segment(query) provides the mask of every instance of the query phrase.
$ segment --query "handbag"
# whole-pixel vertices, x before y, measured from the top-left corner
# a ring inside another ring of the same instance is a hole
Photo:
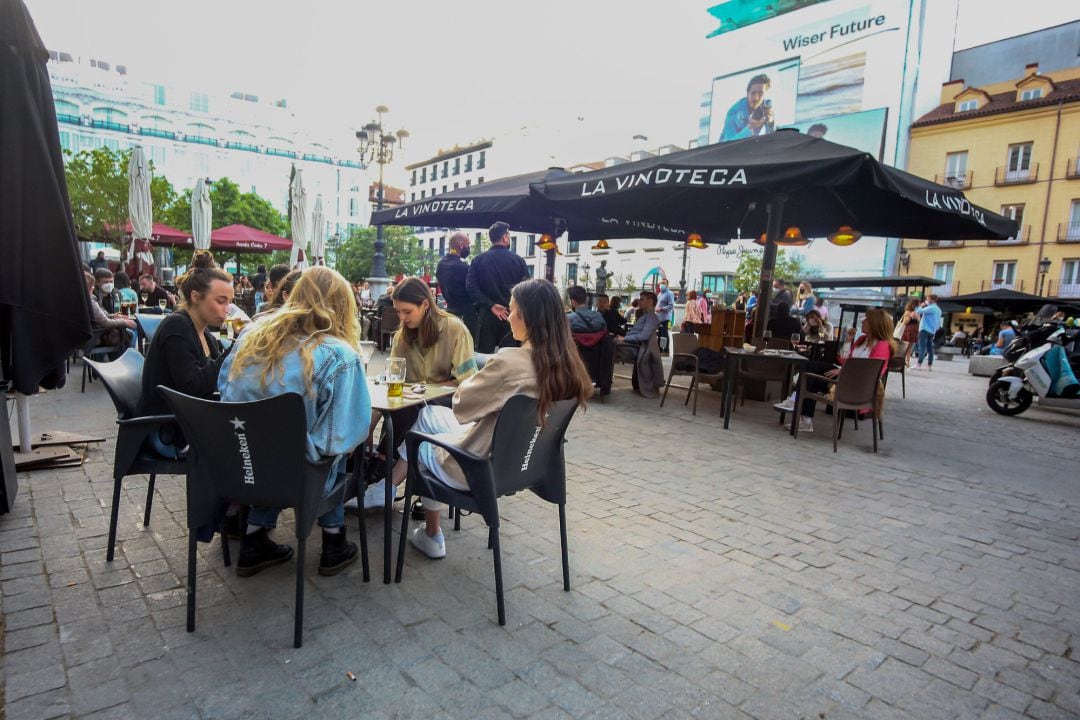
[[[907,321],[906,319],[907,313],[905,313],[897,323],[896,323],[892,334],[894,339],[901,340],[903,336]]]

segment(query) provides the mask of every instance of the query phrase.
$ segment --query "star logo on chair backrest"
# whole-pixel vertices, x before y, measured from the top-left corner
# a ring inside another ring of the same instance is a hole
[[[245,425],[246,421],[242,421],[237,416],[229,422],[233,425],[234,431],[241,431],[245,430]]]

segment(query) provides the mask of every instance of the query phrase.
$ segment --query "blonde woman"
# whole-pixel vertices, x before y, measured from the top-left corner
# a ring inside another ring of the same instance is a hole
[[[333,269],[318,266],[304,270],[282,307],[243,333],[222,367],[218,385],[223,402],[248,402],[294,391],[303,397],[307,422],[307,458],[313,462],[328,457],[337,458],[326,480],[326,489],[332,487],[347,455],[364,441],[371,411],[363,363],[357,351],[360,335],[355,299],[347,281]],[[276,526],[278,508],[252,507],[243,539],[236,574],[246,577],[291,558],[293,549],[270,540],[268,532]],[[346,539],[342,504],[317,519],[323,531],[319,574],[335,575],[356,560],[357,546]]]
[[[838,378],[842,372],[842,365],[852,357],[880,359],[884,361],[881,372],[882,377],[887,371],[888,362],[897,349],[896,342],[892,336],[893,328],[892,319],[886,311],[879,309],[870,309],[866,314],[862,323],[862,332],[850,346],[850,350],[839,357],[840,368],[836,368],[826,363],[808,363],[807,372],[833,379]],[[815,401],[807,399],[803,401],[802,412],[799,421],[799,432],[813,432],[812,420],[815,410]],[[816,393],[828,392],[828,383],[808,377],[807,388]],[[774,406],[786,412],[792,412],[794,408],[794,395]]]
[[[803,281],[799,286],[797,296],[797,302],[796,304],[798,309],[795,314],[800,315],[804,315],[815,308],[816,300],[811,284],[809,282]]]

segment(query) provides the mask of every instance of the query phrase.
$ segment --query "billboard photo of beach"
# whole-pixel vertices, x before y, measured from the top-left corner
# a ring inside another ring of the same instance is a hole
[[[866,71],[866,52],[859,52],[801,66],[796,107],[798,121],[815,118],[826,117],[858,112],[863,109],[863,100]]]
[[[836,143],[857,149],[870,154],[878,160],[882,159],[888,114],[888,108],[877,109],[799,122],[784,126],[796,129],[805,134],[823,138]]]

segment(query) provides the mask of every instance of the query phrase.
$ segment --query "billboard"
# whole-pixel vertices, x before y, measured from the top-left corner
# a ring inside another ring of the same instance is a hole
[[[851,144],[895,165],[897,144],[888,124],[899,117],[906,84],[905,73],[912,0],[833,0],[827,3],[800,5],[791,11],[708,40],[715,47],[717,67],[727,71],[714,73],[707,116],[703,115],[699,142],[706,144],[771,132],[780,127],[806,128],[832,119],[831,140],[845,143],[841,135],[857,140]],[[766,83],[750,84],[754,79],[768,78]],[[870,138],[876,131],[877,143]]]
[[[805,134],[822,138],[867,152],[879,160],[883,159],[885,135],[888,116],[887,107],[829,117],[823,117],[783,126],[793,128]]]

